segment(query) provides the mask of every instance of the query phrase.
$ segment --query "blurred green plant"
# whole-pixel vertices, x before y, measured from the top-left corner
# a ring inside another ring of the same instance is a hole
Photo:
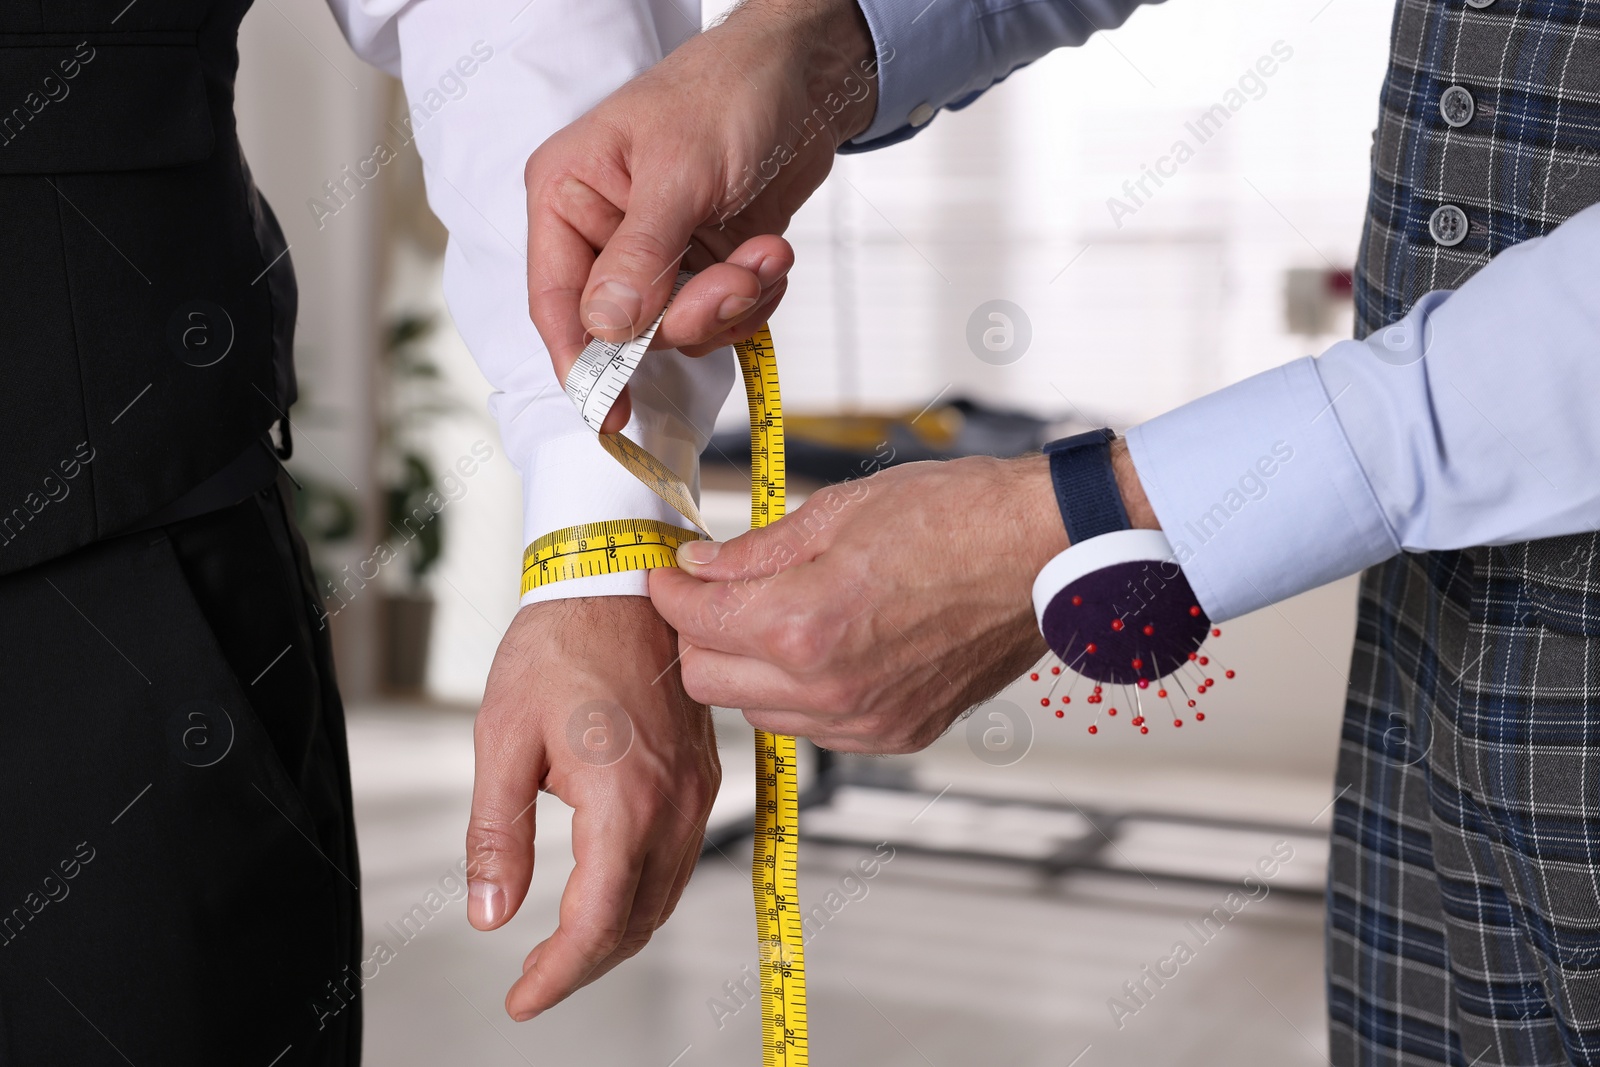
[[[382,385],[377,404],[377,458],[388,526],[392,532],[405,535],[405,541],[390,542],[406,555],[411,585],[414,591],[442,555],[444,544],[444,516],[436,510],[440,495],[438,480],[422,439],[424,429],[436,418],[462,411],[465,407],[440,390],[441,372],[432,360],[427,343],[438,327],[434,314],[402,312],[389,324],[381,354]],[[435,507],[427,506],[430,495],[435,499]],[[422,514],[431,517],[423,523],[417,520]]]

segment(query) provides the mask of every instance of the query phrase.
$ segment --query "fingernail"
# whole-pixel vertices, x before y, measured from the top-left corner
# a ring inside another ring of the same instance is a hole
[[[721,304],[718,311],[718,317],[720,321],[727,322],[746,312],[756,304],[756,298],[729,296]]]
[[[703,565],[713,562],[723,546],[719,543],[714,541],[697,540],[684,543],[678,547],[678,556],[680,560],[695,565]]]
[[[488,928],[496,924],[505,915],[505,895],[497,885],[488,882],[476,881],[469,883],[469,922],[480,928]]]
[[[769,287],[785,276],[790,268],[790,264],[780,257],[770,255],[765,257],[756,269],[756,274],[763,288]]]
[[[637,291],[623,283],[615,281],[604,281],[592,292],[586,306],[585,323],[592,330],[610,330],[631,329],[637,321],[640,313],[641,299]]]
[[[512,1016],[513,1020],[518,1023],[522,1023],[530,1020],[535,1017],[538,1013],[537,1011],[528,1011]]]

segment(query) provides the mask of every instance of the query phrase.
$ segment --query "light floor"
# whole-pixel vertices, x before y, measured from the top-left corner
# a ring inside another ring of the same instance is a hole
[[[1073,802],[1104,805],[1118,797],[1204,796],[1213,810],[1269,811],[1308,827],[1268,893],[1203,942],[1189,926],[1222,902],[1229,889],[1139,876],[1183,852],[1219,858],[1201,831],[1149,828],[1122,843],[1129,874],[1076,874],[1049,880],[1018,866],[898,853],[871,880],[840,882],[872,846],[803,844],[802,893],[807,908],[833,896],[835,909],[807,943],[813,1063],[831,1067],[999,1064],[1084,1067],[1236,1064],[1305,1065],[1325,1063],[1320,899],[1286,889],[1320,883],[1325,856],[1315,837],[1326,824],[1324,783],[1218,776],[1218,781],[1175,783],[1168,774],[1108,770],[1072,775]],[[566,810],[550,797],[539,802],[540,863],[528,902],[509,927],[488,935],[470,930],[461,901],[450,903],[407,942],[387,929],[425,899],[461,857],[472,780],[469,715],[367,707],[351,714],[351,738],[369,946],[383,936],[397,952],[367,985],[366,1062],[376,1067],[605,1064],[683,1067],[760,1064],[758,1006],[732,994],[755,959],[746,847],[703,860],[671,922],[641,955],[538,1020],[518,1026],[504,1015],[502,999],[527,950],[550,930],[569,864]],[[971,813],[942,800],[915,821],[934,836],[1004,833],[971,825]],[[1139,1004],[1122,988],[1172,953],[1180,939],[1194,954]],[[734,724],[727,752],[726,811],[738,809],[753,780]],[[914,765],[934,794],[966,767],[948,745]],[[871,819],[886,817],[861,796],[831,819],[859,819],[863,837],[872,837]],[[1232,842],[1238,874],[1271,843]],[[1034,766],[1034,787],[1053,773],[1044,758]],[[1121,996],[1127,1011],[1114,1020],[1110,999]],[[1031,832],[1013,816],[1013,832]]]

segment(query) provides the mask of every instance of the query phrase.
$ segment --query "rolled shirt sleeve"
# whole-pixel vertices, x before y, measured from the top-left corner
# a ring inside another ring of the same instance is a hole
[[[1376,564],[1401,551],[1448,550],[1591,532],[1600,527],[1600,298],[1600,207],[1596,205],[1551,232],[1504,252],[1457,291],[1428,293],[1402,321],[1359,341],[1338,342],[1318,359],[1306,358],[1242,381],[1129,430],[1130,454],[1158,519],[1202,604],[1215,620],[1230,618]]]
[[[562,389],[528,312],[524,164],[534,149],[634,75],[655,63],[698,28],[669,0],[409,0],[328,0],[357,53],[401,77],[412,112],[407,129],[391,131],[398,142],[413,135],[424,163],[429,204],[450,232],[444,268],[444,294],[457,328],[493,389],[489,403],[508,455],[521,473],[524,496],[524,544],[560,527],[617,519],[654,519],[681,526],[690,525],[603,450]],[[649,354],[632,380],[633,414],[624,432],[667,464],[698,492],[698,460],[736,371],[728,349],[697,360],[660,349]],[[522,602],[595,595],[648,595],[645,571],[566,580],[523,595]]]
[[[905,140],[927,124],[941,109],[963,107],[1015,70],[1059,47],[1082,45],[1095,31],[1119,27],[1141,4],[1160,0],[1028,0],[1004,5],[987,0],[857,0],[873,35],[878,64],[879,96],[873,124],[840,151],[866,151]]]

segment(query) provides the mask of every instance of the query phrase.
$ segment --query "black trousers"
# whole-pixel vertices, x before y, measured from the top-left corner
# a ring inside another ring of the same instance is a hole
[[[342,711],[304,544],[294,530],[281,482],[221,511],[105,541],[0,580],[0,1065],[353,1065],[359,1062],[361,1019],[355,974],[361,939],[356,852]]]

